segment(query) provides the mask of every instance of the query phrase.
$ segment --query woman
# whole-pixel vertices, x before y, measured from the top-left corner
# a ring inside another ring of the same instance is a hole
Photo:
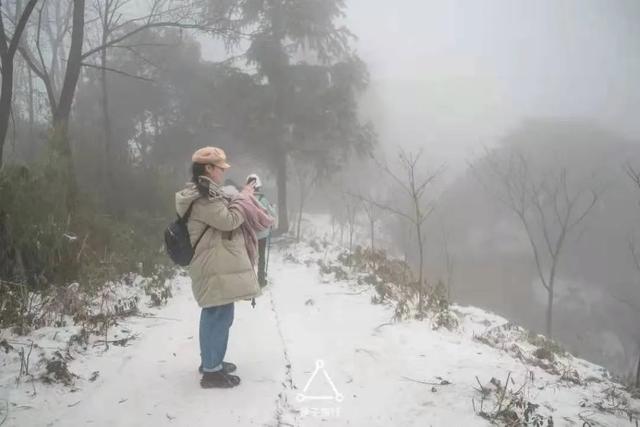
[[[267,266],[266,257],[267,259],[267,246],[273,229],[270,227],[258,233],[257,233],[259,257],[258,255],[258,282],[261,288],[265,287],[267,284],[266,270]],[[269,201],[266,196],[262,191],[262,182],[260,178],[257,174],[250,174],[246,180],[246,184],[252,186],[254,190],[256,199],[260,204],[272,217],[276,218],[276,213],[274,208]]]
[[[230,166],[222,149],[214,147],[207,147],[197,150],[192,157],[192,180],[186,188],[176,194],[176,207],[178,215],[183,216],[193,204],[187,224],[192,243],[196,249],[189,270],[192,281],[192,291],[197,302],[202,309],[199,330],[202,378],[200,383],[203,388],[230,388],[239,385],[240,377],[230,374],[237,369],[234,364],[223,361],[226,352],[229,335],[229,329],[233,322],[235,301],[254,298],[260,293],[258,281],[249,256],[241,227],[246,219],[242,210],[235,205],[230,205],[230,199],[221,189],[226,171]],[[247,185],[240,194],[253,196],[253,188]]]

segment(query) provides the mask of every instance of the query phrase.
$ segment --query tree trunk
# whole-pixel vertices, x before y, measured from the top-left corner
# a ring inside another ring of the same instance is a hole
[[[301,236],[301,227],[302,219],[304,204],[304,198],[303,191],[304,191],[301,186],[299,209],[298,212],[297,224],[296,237],[297,242],[300,242]]]
[[[419,294],[418,309],[419,313],[422,313],[424,305],[424,284],[423,277],[424,251],[424,247],[422,235],[421,230],[421,224],[417,222],[416,227],[419,250],[419,281],[418,285],[419,289]]]
[[[639,350],[637,366],[636,368],[635,387],[639,389],[640,389],[640,352]]]
[[[5,143],[5,139],[8,131],[9,121],[11,112],[13,89],[13,58],[8,55],[4,55],[2,59],[2,81],[0,99],[0,169],[3,164],[3,152]]]
[[[0,16],[0,44],[1,53],[0,57],[2,69],[2,81],[0,99],[0,168],[2,168],[3,162],[3,152],[11,113],[13,90],[13,82],[14,62],[15,54],[18,48],[19,42],[26,27],[27,22],[38,0],[30,0],[22,12],[16,26],[12,38],[9,42],[5,33],[4,22],[4,17]],[[16,4],[16,16],[18,13],[18,9],[20,5]]]
[[[446,249],[446,258],[447,280],[447,297],[449,302],[451,303],[452,299],[453,273],[454,266],[452,258],[447,244]]]
[[[29,126],[29,158],[32,159],[35,157],[36,148],[35,145],[35,120],[34,97],[33,76],[31,68],[27,66],[28,80],[28,88],[29,92],[28,97],[28,104]]]
[[[564,231],[559,240],[559,243],[555,254],[552,254],[553,259],[551,269],[549,275],[548,303],[546,317],[546,333],[548,338],[551,339],[553,331],[553,310],[554,298],[555,280],[558,263],[564,239]]]
[[[109,212],[116,213],[117,204],[115,198],[117,192],[114,172],[113,168],[116,163],[113,160],[114,153],[112,149],[112,130],[109,107],[107,72],[107,49],[101,50],[101,105],[103,116],[104,148],[104,181],[106,185],[106,193],[107,209]],[[103,36],[103,44],[106,44],[106,36]]]
[[[69,120],[82,65],[82,53],[84,34],[84,26],[85,0],[74,0],[71,40],[63,86],[58,104],[53,114],[53,134],[51,140],[53,150],[60,156],[63,163],[62,168],[66,171],[67,187],[67,209],[71,212],[75,209],[77,190],[77,185],[75,177],[75,170],[69,137]]]
[[[289,232],[289,223],[287,205],[287,155],[284,150],[280,150],[280,153],[278,153],[277,164],[276,166],[278,195],[278,225],[277,234],[283,234]]]
[[[370,220],[370,232],[371,244],[371,248],[372,256],[375,251],[374,244],[375,223],[375,222],[371,217]]]
[[[553,323],[553,310],[554,298],[553,285],[550,285],[550,289],[548,291],[548,299],[546,315],[546,334],[547,338],[552,339]]]
[[[74,0],[72,32],[71,33],[71,43],[69,51],[63,86],[58,104],[53,116],[54,127],[59,137],[57,149],[64,156],[71,158],[71,151],[68,136],[68,128],[71,110],[82,66],[82,52],[84,36],[84,26],[85,0]]]
[[[335,215],[332,215],[331,220],[331,240],[334,240],[335,238],[335,230],[336,220]]]
[[[284,144],[286,132],[284,123],[285,111],[285,99],[287,83],[284,72],[288,65],[288,58],[284,51],[283,42],[285,35],[283,28],[282,10],[284,6],[280,0],[272,3],[273,9],[271,16],[271,42],[276,49],[284,54],[285,62],[274,61],[262,70],[267,77],[269,84],[274,90],[275,102],[273,107],[274,123],[278,135],[274,138],[276,154],[275,164],[276,168],[278,195],[278,228],[275,234],[283,234],[288,232],[290,228],[287,205],[287,165],[288,151]]]
[[[301,236],[301,230],[302,212],[302,208],[301,206],[298,215],[296,227],[296,238],[297,242],[300,242]]]
[[[350,220],[349,225],[349,252],[352,253],[353,251],[353,245],[354,225],[354,220]]]
[[[116,198],[118,191],[114,171],[114,165],[118,164],[117,159],[114,159],[113,141],[111,120],[110,115],[109,108],[107,63],[108,61],[108,48],[103,48],[100,53],[100,62],[101,106],[103,118],[104,148],[104,160],[103,164],[104,170],[103,181],[105,185],[105,197],[107,205],[107,210],[112,213],[118,215],[120,210]],[[112,4],[111,1],[105,1],[102,20],[102,38],[101,43],[106,46],[108,40],[111,11],[111,6],[118,6]]]

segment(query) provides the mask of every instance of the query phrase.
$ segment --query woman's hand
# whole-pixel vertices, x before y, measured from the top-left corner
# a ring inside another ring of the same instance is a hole
[[[249,195],[254,195],[255,191],[255,189],[253,185],[249,184],[247,184],[243,189],[241,192],[242,194]]]

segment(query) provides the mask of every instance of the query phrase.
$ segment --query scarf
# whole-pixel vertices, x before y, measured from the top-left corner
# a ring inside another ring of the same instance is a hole
[[[223,198],[230,202],[231,199],[230,195],[226,194],[223,189],[221,185],[217,184],[216,182],[205,176],[200,176],[198,183],[198,189],[202,188],[207,190],[209,199],[212,200]]]
[[[257,251],[258,244],[257,233],[265,230],[273,225],[274,220],[254,196],[241,193],[234,197],[229,207],[231,209],[237,209],[243,213],[245,220],[241,226],[248,254],[252,265],[255,265],[258,249]]]
[[[252,265],[255,266],[258,250],[257,251],[258,244],[257,233],[269,228],[273,225],[275,219],[270,216],[268,212],[254,196],[241,193],[235,195],[231,195],[225,192],[223,187],[204,175],[199,178],[199,186],[208,188],[208,193],[211,200],[222,198],[229,203],[228,209],[234,209],[240,212],[245,220],[240,227],[243,235],[248,255]]]

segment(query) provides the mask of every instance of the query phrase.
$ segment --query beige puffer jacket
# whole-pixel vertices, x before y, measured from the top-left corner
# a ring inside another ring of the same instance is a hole
[[[236,301],[256,297],[261,293],[257,278],[248,256],[242,232],[239,228],[244,220],[242,213],[235,209],[228,209],[228,200],[222,197],[208,198],[201,197],[194,184],[190,184],[183,190],[176,194],[176,211],[181,217],[185,214],[191,203],[195,200],[187,225],[192,244],[196,242],[208,225],[209,227],[195,249],[195,253],[188,270],[192,280],[192,290],[197,303],[203,308],[222,305]]]

